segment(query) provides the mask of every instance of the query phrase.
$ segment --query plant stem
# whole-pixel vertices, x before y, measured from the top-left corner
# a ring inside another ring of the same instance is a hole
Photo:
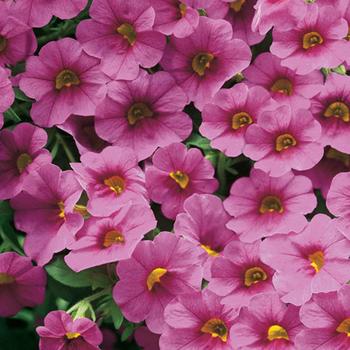
[[[219,192],[220,194],[224,194],[226,190],[226,182],[227,184],[226,177],[226,169],[225,171],[226,163],[226,159],[224,154],[220,152],[218,159],[217,168],[217,172],[218,178],[220,185]]]
[[[63,148],[65,153],[67,157],[70,162],[75,162],[75,160],[74,155],[73,155],[65,141],[61,135],[57,133],[56,136],[57,141],[60,143]]]

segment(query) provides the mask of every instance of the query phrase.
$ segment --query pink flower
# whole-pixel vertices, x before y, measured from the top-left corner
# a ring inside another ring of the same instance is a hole
[[[58,126],[61,129],[73,136],[74,140],[79,151],[81,155],[88,152],[94,152],[98,153],[111,144],[102,139],[96,134],[95,125],[95,116],[81,116],[71,115],[64,123]]]
[[[262,88],[257,86],[249,88],[244,83],[236,85],[230,89],[221,89],[214,97],[211,102],[205,105],[202,114],[202,123],[200,127],[201,134],[211,140],[211,146],[220,150],[228,156],[233,157],[241,154],[245,143],[245,136],[247,128],[251,124],[256,122],[262,110],[274,106],[273,102],[268,93]]]
[[[349,231],[350,227],[350,185],[349,187],[350,172],[344,172],[338,174],[333,178],[327,197],[327,206],[331,213],[337,217],[338,217],[337,222],[338,227],[345,236],[350,240],[350,235]]]
[[[183,206],[184,212],[177,215],[174,225],[174,230],[175,234],[182,236],[203,249],[202,255],[205,279],[208,279],[210,275],[210,268],[218,256],[221,255],[224,249],[229,242],[237,239],[235,233],[225,227],[231,217],[225,212],[221,199],[215,196],[208,194],[194,194],[186,199]]]
[[[40,341],[39,346],[40,350],[49,350],[53,349],[68,350],[78,349],[85,350],[100,350],[99,346],[102,342],[102,334],[97,325],[89,319],[82,317],[73,320],[70,315],[63,311],[52,311],[45,317],[44,326],[37,327],[36,331],[40,337]]]
[[[141,241],[137,246],[130,259],[121,261],[117,264],[117,273],[120,279],[114,288],[113,293],[114,299],[127,319],[132,322],[140,322],[145,319],[147,325],[151,332],[160,334],[164,327],[164,308],[175,296],[183,294],[189,294],[195,291],[199,291],[201,287],[202,277],[202,269],[199,256],[200,252],[199,249],[194,248],[192,244],[184,239],[176,236],[170,233],[162,232],[152,241]]]
[[[273,0],[258,0],[255,6],[256,12],[252,24],[252,31],[258,31],[261,35],[265,35],[272,27],[287,31],[295,27],[295,25],[303,19],[306,13],[307,5],[304,0],[283,0],[279,1]]]
[[[303,328],[299,318],[299,308],[292,305],[288,306],[281,302],[276,293],[267,293],[258,295],[252,298],[248,307],[242,308],[236,322],[231,329],[231,335],[234,342],[240,349],[263,350],[281,349],[282,350],[295,350],[295,339],[297,335]]]
[[[139,75],[139,65],[146,68],[150,68],[156,65],[160,60],[162,56],[166,41],[164,35],[154,31],[153,26],[155,18],[155,12],[148,0],[138,1],[110,0],[95,0],[92,4],[90,11],[91,20],[82,21],[77,28],[77,37],[79,41],[88,54],[102,59],[102,70],[114,79],[133,80]]]
[[[335,222],[327,216],[322,214],[317,214],[306,227],[303,231],[298,234],[291,233],[286,237],[281,235],[268,238],[261,243],[261,257],[263,261],[277,271],[273,281],[276,289],[282,297],[283,302],[301,305],[310,299],[313,293],[328,292],[337,290],[350,279],[350,264],[349,257],[350,243],[336,228]]]
[[[11,131],[7,129],[0,131],[0,199],[9,199],[14,197],[22,191],[24,182],[28,175],[39,168],[43,165],[51,162],[50,152],[42,148],[47,144],[47,135],[45,131],[28,123],[20,123]]]
[[[15,210],[14,219],[16,228],[27,233],[24,245],[25,253],[40,265],[44,265],[51,260],[54,253],[61,251],[73,240],[73,235],[83,226],[83,218],[80,214],[74,213],[74,207],[81,195],[82,191],[72,171],[66,171],[62,172],[57,166],[51,164],[47,164],[27,176],[23,188],[24,191],[11,200],[11,206]]]
[[[130,258],[132,253],[145,234],[156,227],[156,221],[152,211],[146,204],[130,204],[123,207],[114,214],[108,218],[96,218],[92,217],[85,221],[84,225],[80,231],[76,234],[76,240],[68,247],[71,251],[65,258],[66,262],[71,269],[77,272],[92,267],[127,259]]]
[[[202,350],[206,349],[215,350],[229,350],[233,349],[232,344],[234,341],[234,336],[230,334],[230,329],[237,315],[237,311],[220,304],[221,299],[213,293],[207,290],[187,295],[179,296],[166,306],[164,315],[167,326],[160,339],[160,349],[177,350],[183,349],[190,350]]]
[[[313,5],[307,7],[307,12],[303,20],[300,20],[293,28],[286,32],[275,28],[273,32],[273,42],[270,49],[271,53],[282,59],[281,64],[295,71],[299,74],[308,74],[314,70],[324,67],[335,67],[342,63],[350,54],[350,47],[345,39],[348,32],[348,27],[347,23],[341,16],[338,10],[332,6],[321,6]]]
[[[308,109],[310,106],[310,99],[312,98],[320,92],[323,84],[323,74],[319,71],[312,71],[311,73],[304,75],[299,75],[289,68],[281,66],[281,59],[269,53],[262,53],[255,59],[254,63],[247,68],[243,73],[249,85],[253,86],[258,85],[264,87],[276,101],[282,104],[289,104],[293,107],[301,109]]]
[[[135,339],[137,344],[144,350],[160,350],[159,345],[159,341],[160,335],[156,334],[150,332],[147,327],[143,326],[138,328],[137,328],[134,334]]]
[[[68,19],[72,18],[76,16],[84,9],[88,2],[88,0],[49,0],[51,1],[43,0],[14,0],[14,6],[11,7],[17,16],[23,21],[32,27],[42,27],[49,23],[53,15],[62,19]]]
[[[129,202],[139,202],[146,203],[147,194],[145,187],[144,173],[139,166],[135,154],[130,149],[113,146],[109,146],[100,153],[87,152],[81,156],[81,163],[71,163],[71,167],[78,176],[78,180],[86,192],[89,198],[87,206],[88,212],[95,216],[108,216]]]
[[[274,271],[268,266],[261,261],[259,251],[260,245],[259,241],[249,244],[238,241],[229,243],[225,248],[222,255],[215,260],[211,267],[211,276],[209,279],[208,289],[222,297],[221,303],[236,309],[248,305],[251,298],[255,295],[268,292],[273,292],[272,278]]]
[[[201,16],[199,22],[197,29],[189,36],[183,39],[173,38],[170,41],[165,51],[161,64],[165,71],[170,72],[177,82],[187,94],[189,100],[193,101],[198,109],[202,110],[205,104],[209,102],[222,85],[235,74],[248,66],[251,58],[251,53],[247,44],[241,40],[237,39],[232,39],[232,27],[227,21],[221,20],[215,20]]]
[[[252,21],[255,13],[254,6],[256,4],[256,0],[223,0],[219,1],[211,1],[211,5],[205,8],[208,17],[216,19],[223,18],[228,21],[232,25],[233,31],[233,39],[240,39],[244,41],[249,45],[253,45],[258,43],[263,40],[264,36],[257,32],[252,30]]]
[[[187,138],[192,130],[192,122],[189,116],[182,111],[187,103],[186,95],[169,74],[164,72],[160,72],[150,75],[142,71],[136,80],[130,81],[121,81],[109,83],[108,97],[97,107],[95,123],[97,134],[104,139],[119,146],[132,148],[140,160],[148,158],[159,147],[163,147],[175,142],[180,142]]]
[[[21,256],[13,252],[0,253],[0,297],[1,301],[0,306],[0,317],[6,317],[13,316],[24,307],[33,307],[43,303],[45,295],[46,275],[44,269],[37,266],[33,266],[29,258]]]
[[[2,127],[4,122],[3,113],[4,112],[8,110],[13,103],[15,99],[15,96],[12,88],[12,84],[9,78],[10,71],[4,68],[0,67],[0,130]]]
[[[283,176],[278,178],[270,177],[260,170],[252,169],[250,177],[244,177],[235,181],[231,188],[230,195],[224,202],[224,206],[227,211],[233,218],[226,226],[236,232],[244,242],[253,242],[263,237],[270,236],[279,233],[287,234],[292,231],[299,232],[305,227],[307,221],[304,215],[312,212],[316,205],[316,198],[312,191],[312,184],[310,180],[303,176],[295,176],[291,173],[288,173]]]
[[[0,7],[0,67],[9,64],[14,65],[20,61],[24,61],[28,57],[33,54],[37,47],[36,37],[30,27],[14,17],[6,4],[1,0]]]
[[[307,110],[293,110],[288,106],[280,106],[276,110],[263,112],[259,117],[257,124],[249,126],[245,136],[246,144],[243,153],[247,156],[256,161],[254,167],[263,171],[274,177],[283,175],[287,173],[292,169],[301,170],[306,170],[311,168],[317,164],[322,158],[324,151],[323,147],[318,141],[321,135],[321,128],[319,123],[315,121],[311,113]]]
[[[322,349],[326,350],[331,349],[344,350],[349,349],[350,345],[349,329],[350,320],[349,316],[350,312],[349,304],[350,292],[350,286],[344,285],[338,292],[322,293],[314,295],[312,300],[302,306],[300,312],[300,319],[307,328],[300,332],[296,339],[296,344],[299,349],[307,350]]]
[[[320,140],[323,145],[330,145],[334,148],[342,152],[350,153],[350,145],[349,141],[350,133],[350,129],[349,125],[350,119],[350,84],[348,76],[342,76],[338,74],[332,74],[327,77],[326,82],[322,89],[320,94],[311,101],[311,111],[322,127],[322,135]]]
[[[214,177],[214,169],[209,160],[205,159],[199,149],[187,149],[185,145],[180,143],[175,143],[156,151],[152,159],[153,165],[146,168],[146,185],[150,198],[155,202],[161,204],[161,209],[164,215],[169,218],[174,219],[178,213],[182,212],[184,201],[194,193],[212,193],[218,188],[218,182]]]
[[[50,127],[54,125],[63,123],[71,114],[87,116],[95,114],[96,104],[104,97],[106,77],[100,71],[98,59],[91,57],[84,53],[81,46],[77,41],[70,38],[65,38],[60,40],[50,42],[43,47],[40,51],[39,56],[34,56],[29,58],[26,63],[26,72],[22,74],[19,84],[21,89],[30,97],[36,100],[31,109],[31,116],[36,124],[45,127]]]

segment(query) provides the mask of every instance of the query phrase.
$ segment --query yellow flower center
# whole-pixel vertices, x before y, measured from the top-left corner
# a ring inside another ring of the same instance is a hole
[[[56,76],[55,85],[55,86],[57,90],[61,90],[64,88],[69,88],[73,86],[76,86],[80,84],[80,80],[76,74],[73,71],[66,69],[62,71]]]
[[[59,218],[64,219],[65,219],[65,206],[63,201],[61,201],[57,203],[57,204],[59,211],[59,215],[58,213]]]
[[[77,338],[81,336],[81,334],[76,332],[67,332],[65,335],[68,340],[72,340]]]
[[[297,143],[295,138],[290,134],[286,133],[278,136],[275,141],[275,150],[278,152],[280,152],[289,148],[292,147],[296,146]]]
[[[124,236],[119,232],[115,230],[111,230],[106,233],[103,240],[103,245],[106,249],[107,248],[115,244],[123,244],[125,241]]]
[[[24,170],[25,170],[28,165],[32,163],[32,159],[30,155],[26,153],[21,153],[17,159],[16,164],[19,173],[22,174]]]
[[[199,53],[193,58],[192,63],[192,67],[193,71],[197,73],[200,76],[204,76],[207,69],[209,69],[212,61],[214,60],[214,56],[212,54],[208,53]]]
[[[227,342],[228,335],[228,331],[226,325],[221,319],[213,318],[209,320],[201,327],[201,332],[212,335],[211,336],[211,337],[216,338],[220,338],[222,342]]]
[[[200,247],[206,251],[208,255],[213,256],[218,256],[219,254],[220,253],[212,249],[209,245],[205,245],[201,244]]]
[[[281,78],[281,79],[276,80],[270,89],[272,92],[276,92],[287,96],[291,96],[293,92],[293,87],[291,81],[285,78]]]
[[[6,50],[7,46],[7,39],[4,37],[0,35],[0,53],[4,52]]]
[[[244,4],[245,4],[246,0],[236,0],[231,3],[230,2],[230,7],[233,11],[237,12],[240,12]]]
[[[119,195],[124,191],[125,187],[125,182],[123,178],[119,176],[115,175],[105,179],[104,182],[104,184],[110,188],[110,190],[111,190],[117,194],[115,195]]]
[[[233,130],[237,130],[241,128],[245,127],[253,123],[253,119],[252,118],[248,113],[244,112],[240,112],[233,115],[231,125]]]
[[[127,117],[129,125],[134,125],[140,120],[148,117],[152,117],[153,116],[153,112],[152,111],[146,104],[142,103],[136,103],[132,105],[128,111]]]
[[[282,326],[278,325],[273,325],[269,327],[268,332],[267,339],[270,341],[281,339],[289,340],[289,337],[287,332]]]
[[[345,103],[338,101],[330,104],[325,111],[323,115],[328,118],[331,117],[338,118],[342,120],[344,122],[349,122],[350,120],[350,109]]]
[[[350,336],[350,318],[346,318],[348,319],[343,320],[336,329],[336,331],[340,333],[345,333],[349,338]]]
[[[323,38],[320,33],[312,31],[313,32],[311,32],[304,34],[303,39],[303,47],[306,51],[307,50],[318,45],[320,45],[324,42]]]
[[[179,5],[179,9],[181,17],[185,17],[187,9],[187,6],[185,4],[181,3]]]
[[[282,213],[284,210],[281,201],[278,197],[270,195],[263,198],[260,206],[259,211],[261,214],[277,212],[275,213]]]
[[[244,282],[245,286],[248,287],[249,287],[260,282],[260,281],[264,281],[267,279],[267,275],[263,269],[259,267],[254,267],[250,268],[245,271]]]
[[[156,268],[148,275],[147,280],[147,286],[149,291],[151,291],[156,283],[161,283],[161,278],[167,273],[167,269],[161,268]]]
[[[178,170],[179,171],[171,172],[170,171],[169,176],[178,184],[181,189],[186,189],[188,185],[190,180],[187,174]]]
[[[136,40],[136,36],[137,36],[136,32],[131,24],[127,23],[124,23],[121,25],[116,29],[117,33],[121,35],[124,39],[128,41],[128,43],[132,46],[135,44]]]
[[[310,264],[315,270],[317,274],[320,270],[321,270],[324,265],[324,253],[321,251],[316,251],[315,253],[311,254],[308,256],[310,263]]]
[[[15,282],[15,278],[12,276],[6,273],[0,273],[0,285],[11,284],[14,282]]]

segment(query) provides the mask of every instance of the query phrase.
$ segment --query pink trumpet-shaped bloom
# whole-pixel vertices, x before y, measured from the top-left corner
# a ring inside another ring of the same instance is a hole
[[[159,341],[160,335],[150,332],[148,328],[144,326],[143,326],[136,329],[134,335],[137,344],[142,347],[143,350],[160,350],[159,345]]]
[[[45,296],[46,274],[44,269],[37,266],[33,266],[29,258],[21,256],[13,252],[0,253],[0,297],[1,301],[0,306],[0,317],[6,317],[13,316],[24,307],[33,307],[42,304]]]
[[[292,231],[299,232],[305,227],[307,221],[304,215],[312,212],[316,205],[316,198],[312,190],[312,183],[307,177],[301,176],[295,176],[290,172],[281,177],[276,178],[270,177],[265,173],[260,170],[252,169],[250,177],[244,177],[235,181],[230,190],[230,195],[224,202],[224,206],[227,212],[233,217],[226,226],[238,234],[241,240],[245,242],[253,242],[261,238],[281,233],[286,234]]]
[[[0,130],[3,126],[4,121],[3,112],[4,112],[8,110],[13,103],[15,99],[15,95],[13,90],[12,88],[12,84],[9,78],[9,70],[8,70],[4,68],[0,67]]]
[[[303,304],[311,298],[312,294],[322,292],[328,292],[337,290],[350,279],[350,263],[349,259],[350,243],[336,228],[335,220],[330,219],[327,215],[318,214],[311,221],[303,231],[298,234],[290,234],[286,237],[281,235],[268,238],[261,243],[261,257],[263,261],[277,271],[274,277],[273,282],[276,289],[282,297],[282,300],[287,303],[291,303],[298,306]]]
[[[187,94],[189,100],[194,102],[195,106],[201,111],[205,104],[210,102],[213,97],[225,82],[248,66],[251,58],[251,53],[247,44],[241,40],[232,38],[233,34],[232,28],[228,22],[220,19],[216,20],[201,16],[199,22],[197,29],[189,36],[183,39],[176,38],[172,38],[167,46],[162,60],[160,63],[164,70],[170,73]]]
[[[79,214],[74,212],[74,207],[81,195],[82,189],[76,179],[72,171],[62,171],[56,166],[51,164],[47,164],[27,176],[21,193],[11,200],[11,205],[14,210],[14,220],[16,228],[27,233],[24,245],[25,253],[40,265],[44,265],[50,261],[54,253],[59,252],[66,248],[73,239],[74,234],[83,226],[83,217]]]
[[[102,59],[102,70],[108,75],[117,80],[133,80],[139,75],[139,65],[146,68],[150,68],[156,65],[161,59],[166,42],[165,36],[160,33],[153,30],[155,18],[155,11],[151,5],[152,1],[145,0],[139,1],[111,0],[94,0],[90,9],[90,15],[92,19],[87,20],[80,23],[77,29],[77,37],[79,41],[83,46],[84,50],[91,55]]]
[[[184,201],[194,193],[213,193],[218,187],[218,182],[214,177],[214,169],[209,160],[205,159],[200,150],[193,148],[188,150],[184,144],[179,143],[175,143],[157,150],[152,158],[153,165],[146,167],[146,186],[151,200],[157,203],[161,204],[161,209],[164,215],[169,218],[174,219],[178,213],[182,212]]]
[[[179,296],[167,305],[164,315],[167,326],[160,339],[160,348],[170,350],[179,350],[183,349],[190,350],[202,350],[206,349],[215,350],[228,350],[237,349],[233,347],[234,341],[234,335],[230,334],[230,328],[234,323],[237,316],[237,311],[227,306],[221,305],[221,298],[210,291],[206,289],[201,292],[194,293],[187,295]]]
[[[101,331],[95,323],[89,319],[84,317],[80,317],[74,320],[72,318],[69,314],[63,311],[52,311],[44,318],[44,326],[40,326],[35,329],[40,337],[39,350],[76,350],[99,350],[103,339]]]
[[[162,333],[164,326],[164,309],[168,303],[178,295],[189,294],[200,290],[202,279],[202,270],[200,256],[200,250],[193,247],[193,244],[182,238],[174,235],[170,233],[162,232],[152,241],[141,241],[137,246],[130,259],[121,261],[117,264],[117,273],[120,279],[114,288],[113,293],[114,299],[127,319],[132,322],[139,322],[146,320],[147,327],[154,333]]]

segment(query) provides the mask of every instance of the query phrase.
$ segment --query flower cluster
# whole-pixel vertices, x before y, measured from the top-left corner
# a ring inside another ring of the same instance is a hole
[[[122,340],[146,350],[350,350],[350,196],[350,53],[350,0],[63,0],[7,0],[0,2],[0,317],[21,317],[23,307],[35,316],[40,350],[83,350],[116,349],[113,344]],[[39,304],[47,317],[34,313]],[[61,295],[62,285],[70,291]]]

